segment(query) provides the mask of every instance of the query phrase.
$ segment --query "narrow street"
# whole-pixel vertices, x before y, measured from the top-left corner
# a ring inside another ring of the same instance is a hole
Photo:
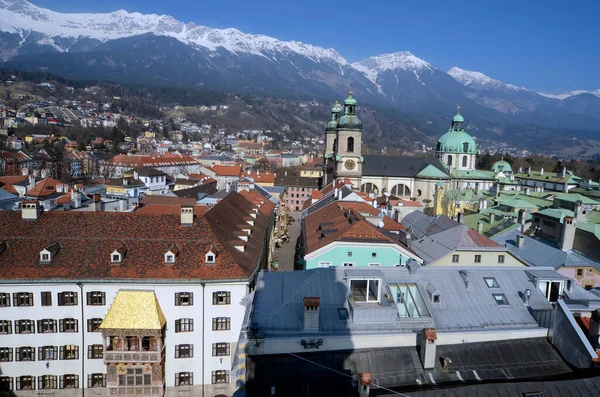
[[[274,261],[279,263],[278,271],[294,271],[294,265],[295,249],[297,240],[300,235],[301,227],[300,219],[301,217],[301,212],[297,211],[289,212],[286,215],[293,217],[294,221],[289,225],[287,233],[289,237],[288,243],[282,243],[281,247],[275,249]]]

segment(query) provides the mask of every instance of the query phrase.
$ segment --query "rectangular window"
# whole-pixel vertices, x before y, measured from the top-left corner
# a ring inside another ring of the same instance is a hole
[[[61,306],[73,306],[77,305],[78,298],[78,294],[79,293],[75,292],[65,291],[67,292],[62,292],[58,293],[58,305]]]
[[[484,277],[484,280],[488,288],[499,288],[499,285],[494,277]]]
[[[106,305],[106,301],[105,292],[97,291],[90,291],[92,292],[87,292],[87,305],[90,306],[101,306]]]
[[[11,347],[0,347],[0,362],[9,362],[13,361],[13,348]]]
[[[212,331],[230,330],[230,318],[228,317],[218,317],[212,319]]]
[[[33,347],[29,346],[22,346],[24,347],[19,347],[15,348],[15,361],[35,361],[35,350]]]
[[[57,332],[57,321],[53,319],[43,319],[37,321],[38,333],[53,333]]]
[[[38,376],[38,388],[39,390],[46,389],[56,389],[57,387],[57,376],[53,375],[44,375],[42,376]]]
[[[102,373],[94,373],[92,374],[88,374],[88,388],[91,388],[106,387],[106,375]]]
[[[17,385],[16,389],[19,390],[35,390],[35,383],[33,383],[33,376],[27,375],[23,376],[17,376]]]
[[[103,320],[100,318],[92,318],[87,320],[87,331],[90,332],[100,332],[100,328],[99,328]]]
[[[59,331],[62,332],[78,332],[78,320],[76,319],[70,318],[66,318],[64,319],[60,319],[59,322]]]
[[[377,255],[374,251],[372,254],[372,258],[376,258]]]
[[[229,383],[229,371],[225,370],[215,370],[217,371],[212,371],[212,384],[218,384]]]
[[[352,252],[350,251],[348,251],[347,254],[348,257],[352,257]]]
[[[583,276],[584,272],[584,270],[582,269],[577,269],[576,274],[578,276]]]
[[[350,298],[355,302],[379,302],[379,291],[380,281],[375,279],[366,279],[364,280],[350,280]]]
[[[103,356],[103,345],[101,344],[94,344],[92,345],[88,345],[88,359],[101,359]]]
[[[10,307],[10,294],[8,293],[0,293],[0,307]]]
[[[189,318],[182,318],[184,319],[180,319],[176,320],[175,325],[175,332],[191,332],[194,330],[193,323],[193,319]]]
[[[15,334],[20,334],[35,333],[35,324],[33,320],[15,320]]]
[[[60,377],[60,389],[75,389],[79,388],[79,376],[74,374],[65,374]]]
[[[318,265],[319,268],[328,268],[333,264],[330,262],[319,262]]]
[[[193,373],[191,372],[180,372],[175,374],[175,386],[192,385],[193,385]]]
[[[193,305],[193,293],[191,292],[182,292],[178,293],[175,293],[175,305],[178,306],[189,306]]]
[[[459,263],[459,255],[452,255],[452,263]]]
[[[498,263],[501,264],[505,263],[505,255],[498,255]]]
[[[19,293],[13,293],[13,306],[16,307],[22,307],[33,306],[33,293],[21,292],[17,292]]]
[[[492,294],[495,300],[498,305],[508,305],[508,302],[504,294]]]
[[[175,348],[175,358],[189,358],[193,357],[193,344],[182,344],[180,345],[176,345]]]
[[[212,346],[212,355],[215,356],[229,356],[230,354],[230,343],[222,342],[220,343],[213,343]]]
[[[58,358],[58,347],[56,346],[40,346],[42,347],[38,347],[38,359],[41,360],[57,360]]]
[[[481,255],[475,255],[474,259],[474,263],[481,263]]]
[[[4,376],[0,376],[0,391],[12,391],[13,389],[13,379],[12,377]]]
[[[231,293],[228,291],[216,291],[218,292],[213,292],[213,305],[226,305],[230,304],[231,300]]]
[[[52,306],[52,292],[48,291],[43,291],[45,292],[41,292],[41,301],[42,306]]]
[[[75,345],[65,345],[61,347],[60,353],[60,359],[63,360],[72,360],[79,359],[79,346]]]
[[[12,334],[12,321],[10,320],[0,320],[0,334]]]
[[[373,267],[379,267],[382,265],[379,263],[369,263],[368,266]]]

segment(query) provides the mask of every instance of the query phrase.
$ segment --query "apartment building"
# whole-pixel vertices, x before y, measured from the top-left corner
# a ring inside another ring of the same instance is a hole
[[[130,213],[43,212],[37,202],[24,202],[23,212],[0,212],[0,347],[0,396],[37,396],[41,393],[59,396],[96,396],[115,395],[165,396],[232,395],[235,388],[236,374],[232,372],[232,359],[235,353],[245,311],[242,300],[253,287],[257,270],[266,266],[267,237],[273,223],[274,203],[254,197],[252,201],[233,191],[210,211],[197,216],[191,207],[182,206],[180,215],[145,215]]]

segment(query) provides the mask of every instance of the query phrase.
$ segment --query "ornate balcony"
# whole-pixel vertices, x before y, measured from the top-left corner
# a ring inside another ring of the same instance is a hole
[[[161,362],[162,358],[162,354],[164,351],[164,347],[162,352],[154,351],[104,351],[104,360],[105,364],[114,363],[124,363],[122,362],[132,363]]]

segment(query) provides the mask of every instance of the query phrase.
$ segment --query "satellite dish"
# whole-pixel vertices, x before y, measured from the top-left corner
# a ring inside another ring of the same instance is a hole
[[[379,221],[378,226],[379,228],[383,228],[384,224],[384,223],[383,221]]]

